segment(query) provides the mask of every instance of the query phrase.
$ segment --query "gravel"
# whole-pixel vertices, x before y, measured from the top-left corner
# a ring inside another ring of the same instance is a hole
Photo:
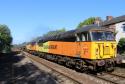
[[[4,54],[0,55],[0,84],[58,84],[57,78],[47,72],[39,70],[29,59],[24,57],[24,56],[21,55],[23,54],[12,53],[14,54]]]

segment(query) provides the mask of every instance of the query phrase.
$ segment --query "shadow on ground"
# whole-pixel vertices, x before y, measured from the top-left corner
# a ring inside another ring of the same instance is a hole
[[[26,57],[22,56],[18,56],[18,54],[17,56],[18,52],[12,52],[14,53],[4,54],[0,54],[0,84],[54,84],[58,83],[55,81],[57,80],[56,77],[53,76],[43,71],[41,71],[31,63],[27,63],[23,65],[19,63],[21,62],[20,61],[24,59]]]

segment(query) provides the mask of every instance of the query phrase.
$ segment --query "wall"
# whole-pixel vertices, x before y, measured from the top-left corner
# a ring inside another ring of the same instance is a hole
[[[125,38],[125,31],[123,31],[123,24],[125,24],[125,22],[118,23],[115,25],[116,26],[116,32],[118,33],[116,34],[116,41],[117,41],[117,44],[119,42],[120,38],[124,37]],[[125,25],[124,26],[125,26]]]
[[[115,24],[113,24],[111,25],[105,26],[106,30],[108,30],[114,32],[115,32],[115,27],[116,29]]]

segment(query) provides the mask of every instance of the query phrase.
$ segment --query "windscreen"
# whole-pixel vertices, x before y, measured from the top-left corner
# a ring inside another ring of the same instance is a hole
[[[93,41],[111,41],[115,40],[114,37],[114,36],[112,32],[108,32],[104,31],[106,32],[100,31],[93,31],[92,33],[92,37]]]

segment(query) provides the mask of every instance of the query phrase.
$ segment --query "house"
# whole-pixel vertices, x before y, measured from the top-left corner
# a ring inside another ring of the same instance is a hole
[[[122,16],[121,16],[114,18],[111,16],[107,16],[106,19],[107,17],[106,21],[103,22],[99,25],[105,27],[109,30],[115,33],[116,33],[116,38],[117,44],[119,42],[120,38],[125,38],[125,15],[124,15]]]

